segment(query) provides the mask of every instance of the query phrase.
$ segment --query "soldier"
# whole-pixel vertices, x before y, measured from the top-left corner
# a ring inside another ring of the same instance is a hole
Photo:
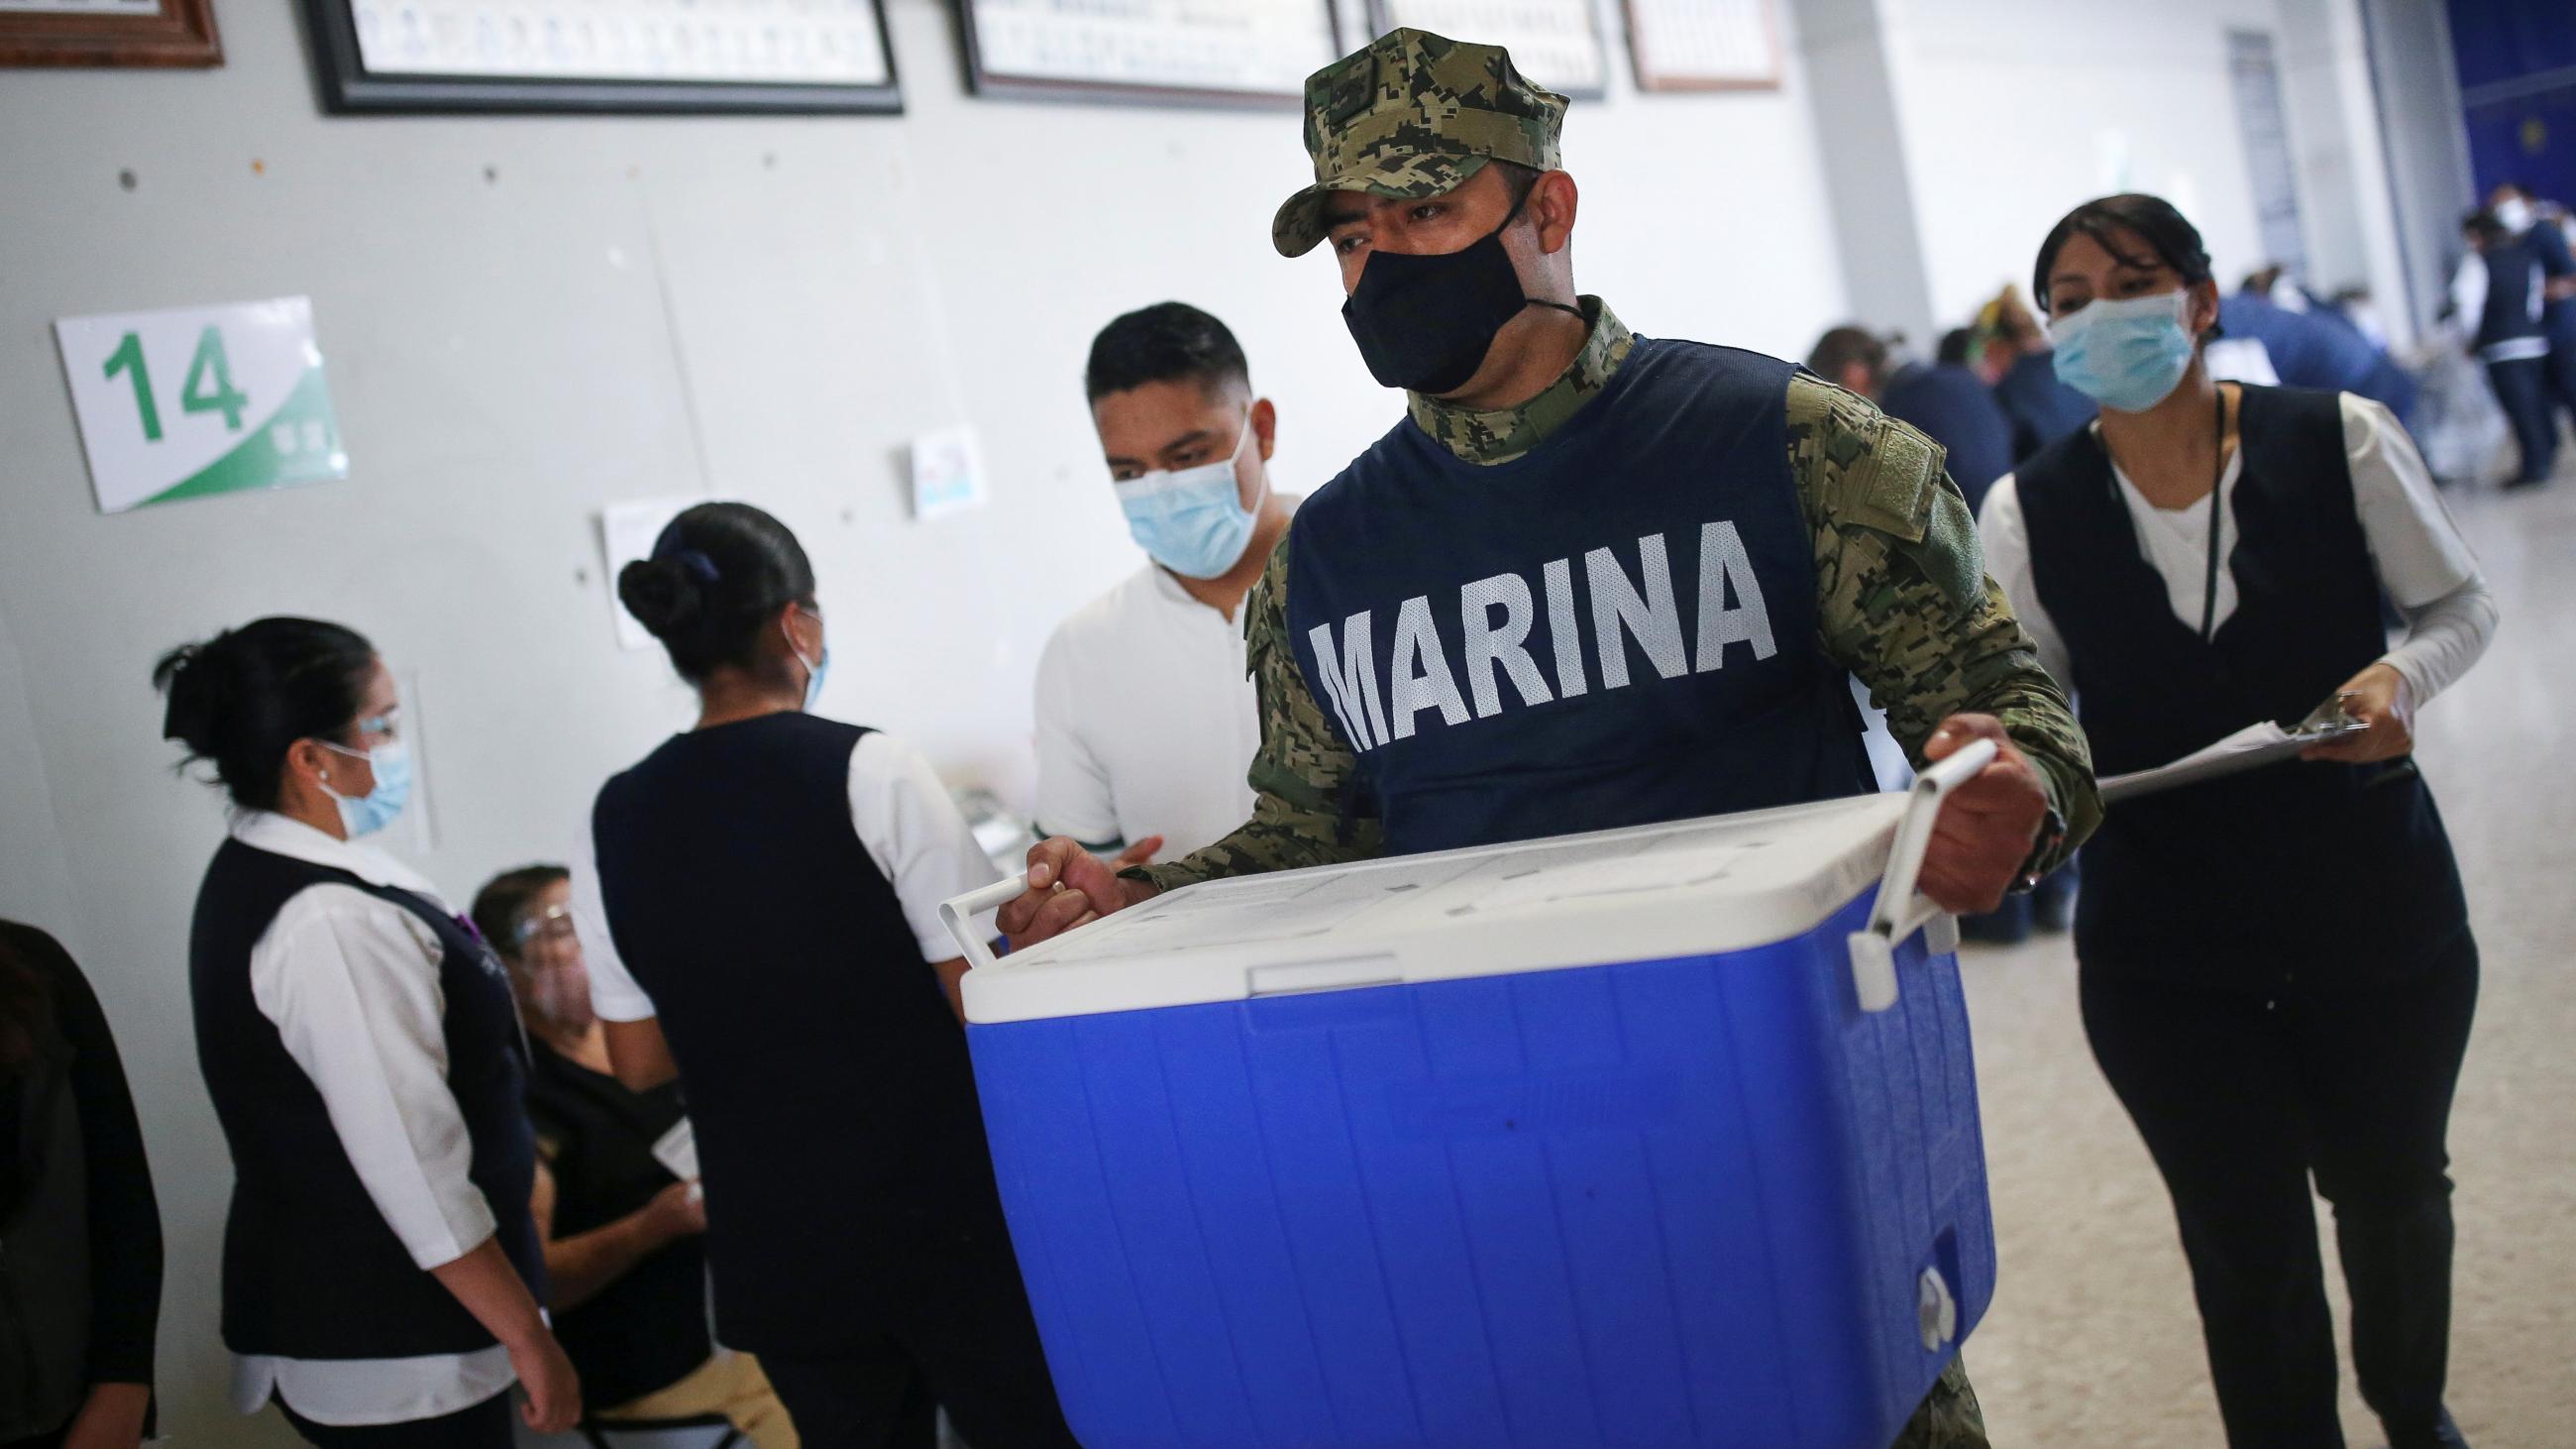
[[[1925,890],[1948,910],[1980,911],[2059,862],[2100,816],[2083,735],[1983,567],[1971,517],[1933,442],[1786,362],[1731,349],[1635,336],[1600,299],[1574,292],[1569,249],[1579,194],[1558,160],[1565,98],[1527,84],[1501,50],[1402,28],[1308,78],[1306,135],[1317,178],[1277,212],[1273,243],[1293,257],[1330,238],[1345,290],[1344,317],[1374,377],[1408,391],[1408,416],[1302,506],[1247,604],[1247,659],[1263,711],[1252,818],[1228,838],[1177,861],[1118,874],[1065,839],[1032,849],[1028,892],[1003,909],[1002,928],[1023,945],[1201,879],[1808,802],[1872,789],[1847,676],[1861,677],[1918,763],[1991,738],[1999,758],[1948,798],[1922,875]],[[1905,1430],[1902,1445],[1983,1445],[1974,1393],[1954,1361]]]

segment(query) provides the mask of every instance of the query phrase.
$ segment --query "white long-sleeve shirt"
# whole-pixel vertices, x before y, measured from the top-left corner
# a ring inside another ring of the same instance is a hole
[[[2383,405],[2348,393],[2340,396],[2345,452],[2359,521],[2380,581],[2408,624],[2405,640],[2382,657],[2402,678],[2418,708],[2466,671],[2487,648],[2500,617],[2473,555],[2444,508],[2427,469],[2403,427]],[[2175,617],[2197,628],[2204,605],[2210,514],[2206,497],[2180,510],[2161,509],[2146,499],[2115,463],[2112,471],[2146,560],[2162,576]],[[2009,475],[1996,483],[1983,503],[1979,524],[1988,568],[2036,644],[2043,668],[2071,686],[2071,661],[2063,638],[2039,598],[2015,479]],[[2229,560],[2221,557],[2213,629],[2234,613],[2239,597]],[[2218,487],[2234,533],[2234,493],[2244,454],[2240,447],[2227,462]]]
[[[294,894],[254,945],[249,962],[253,999],[321,1095],[339,1142],[378,1212],[424,1271],[456,1260],[492,1237],[497,1225],[492,1207],[469,1178],[473,1142],[448,1085],[440,941],[408,910],[348,885],[318,885]],[[236,1408],[251,1413],[279,1393],[305,1418],[328,1425],[376,1425],[440,1416],[478,1404],[516,1382],[506,1349],[498,1345],[472,1352],[396,1358],[319,1360],[235,1354],[233,1384]],[[278,814],[252,811],[236,820],[231,834],[251,848],[351,873],[371,885],[403,889],[449,909],[432,884],[391,857]]]

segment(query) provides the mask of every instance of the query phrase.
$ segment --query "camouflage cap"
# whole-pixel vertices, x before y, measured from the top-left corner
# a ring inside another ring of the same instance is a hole
[[[1314,162],[1315,183],[1291,196],[1273,218],[1273,243],[1283,256],[1300,256],[1324,238],[1324,201],[1331,191],[1359,191],[1396,198],[1439,196],[1469,178],[1490,159],[1502,159],[1545,171],[1559,168],[1559,131],[1568,98],[1528,83],[1501,46],[1459,42],[1424,31],[1401,27],[1311,75],[1304,84],[1305,144]]]

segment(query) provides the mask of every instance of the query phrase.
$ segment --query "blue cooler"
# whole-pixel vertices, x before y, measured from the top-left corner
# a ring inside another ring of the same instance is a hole
[[[1911,889],[1937,798],[1972,762],[1898,795],[1195,885],[995,963],[968,922],[1012,885],[950,903],[947,913],[975,966],[964,979],[967,1030],[1002,1198],[1064,1412],[1085,1446],[1731,1446],[1885,1449],[1991,1301],[1994,1255],[1966,1013],[1942,918]]]

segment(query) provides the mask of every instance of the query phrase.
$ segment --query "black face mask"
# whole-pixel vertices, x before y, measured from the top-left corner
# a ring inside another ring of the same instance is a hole
[[[1371,374],[1381,385],[1436,395],[1456,390],[1476,374],[1502,326],[1531,304],[1581,314],[1577,309],[1529,298],[1499,236],[1518,217],[1526,192],[1495,230],[1458,252],[1432,255],[1373,252],[1341,312]]]

